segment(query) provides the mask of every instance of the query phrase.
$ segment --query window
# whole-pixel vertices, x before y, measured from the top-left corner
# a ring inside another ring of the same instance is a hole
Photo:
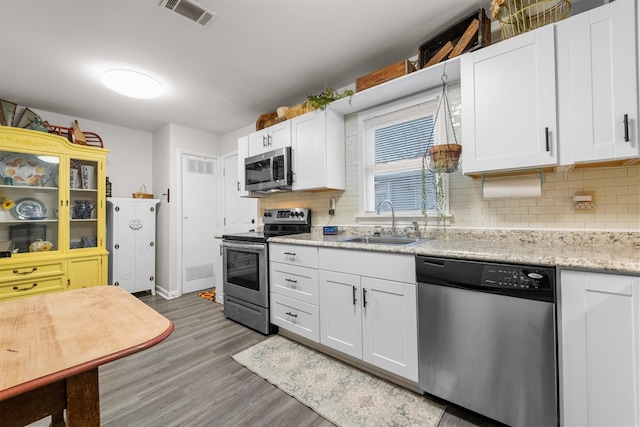
[[[419,98],[415,98],[377,108],[364,113],[359,116],[360,135],[362,135],[363,176],[362,189],[363,213],[375,213],[377,208],[383,200],[387,199],[392,202],[396,213],[411,216],[421,216],[423,195],[422,184],[422,156],[429,146],[437,143],[441,130],[441,120],[434,126],[434,121],[439,99],[432,95],[428,98],[423,95]],[[426,170],[426,189],[427,214],[436,215],[435,186],[434,174]]]

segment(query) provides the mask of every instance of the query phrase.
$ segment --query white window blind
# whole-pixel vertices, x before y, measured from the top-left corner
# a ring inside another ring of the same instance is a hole
[[[365,213],[374,213],[381,201],[387,199],[392,202],[397,213],[420,214],[422,210],[423,193],[422,188],[422,157],[428,146],[436,144],[440,135],[441,123],[436,123],[434,129],[434,120],[439,99],[437,98],[406,105],[401,105],[395,108],[384,107],[363,115],[362,120],[363,143],[364,187],[363,209]],[[435,190],[435,182],[433,174],[426,171],[426,191],[427,213],[436,213]]]

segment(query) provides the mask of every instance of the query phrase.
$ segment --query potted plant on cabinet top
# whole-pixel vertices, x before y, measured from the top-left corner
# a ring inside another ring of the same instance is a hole
[[[336,100],[350,96],[354,94],[353,90],[348,89],[341,93],[339,93],[331,87],[325,87],[324,91],[317,95],[307,95],[307,102],[311,104],[314,109],[323,109],[330,103]]]

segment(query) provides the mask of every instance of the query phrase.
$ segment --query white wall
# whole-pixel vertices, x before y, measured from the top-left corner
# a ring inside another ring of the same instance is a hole
[[[152,176],[152,133],[112,125],[81,118],[68,116],[56,113],[33,109],[44,120],[53,125],[72,127],[73,121],[77,119],[81,130],[98,134],[103,141],[104,148],[111,151],[107,156],[106,173],[112,183],[113,197],[131,197],[133,193],[139,190],[141,185],[145,185],[148,193],[153,193]]]
[[[159,294],[169,298],[180,296],[182,288],[182,213],[180,204],[181,196],[181,153],[187,153],[216,158],[220,158],[220,135],[197,130],[174,124],[170,124],[153,133],[154,153],[153,157],[154,163],[153,177],[155,186],[161,188],[160,195],[170,188],[171,200],[167,205],[165,196],[161,197],[162,201],[159,209],[158,228],[158,234],[163,236],[158,240],[157,257],[157,276],[156,281]],[[213,220],[220,222],[220,213],[215,213]]]
[[[238,139],[256,131],[255,124],[251,124],[242,128],[229,133],[225,134],[221,137],[221,154],[228,154],[237,152],[237,143]]]

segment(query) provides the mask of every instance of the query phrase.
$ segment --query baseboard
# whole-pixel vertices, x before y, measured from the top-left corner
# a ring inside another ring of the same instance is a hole
[[[156,285],[156,294],[168,300],[176,298],[180,296],[179,292],[177,291],[173,291],[171,292],[161,287]]]

